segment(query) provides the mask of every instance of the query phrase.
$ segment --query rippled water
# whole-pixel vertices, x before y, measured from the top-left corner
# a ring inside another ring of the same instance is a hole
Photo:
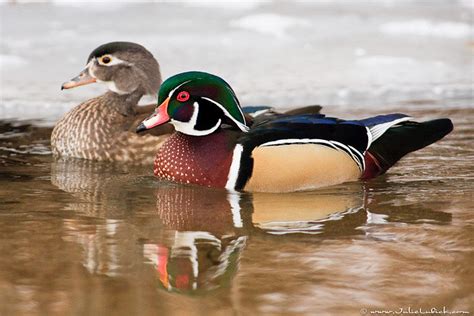
[[[49,152],[49,128],[34,126],[27,122],[2,122],[0,126],[0,250],[0,314],[48,314],[115,315],[176,313],[180,314],[221,314],[286,313],[356,315],[364,308],[368,310],[409,308],[473,310],[474,298],[473,212],[474,148],[473,109],[438,110],[437,116],[450,116],[455,121],[455,131],[441,142],[407,157],[387,175],[371,181],[345,184],[317,191],[288,194],[239,194],[218,190],[159,182],[152,177],[150,170],[78,160],[54,161]],[[426,119],[432,110],[410,113]]]
[[[141,3],[104,2],[59,4],[62,0],[41,4],[0,5],[0,315],[238,315],[273,314],[334,315],[372,315],[374,311],[455,310],[474,312],[474,105],[472,85],[472,1],[399,1],[357,2],[340,0],[295,2],[279,1],[249,1],[223,4],[219,2]],[[345,118],[360,118],[383,113],[404,112],[420,120],[442,117],[452,117],[456,130],[438,143],[406,157],[386,175],[367,182],[350,183],[315,191],[289,194],[231,194],[224,191],[159,182],[152,176],[151,169],[76,160],[56,161],[51,156],[49,139],[53,123],[74,105],[103,91],[95,85],[60,93],[60,84],[78,74],[92,48],[111,40],[129,40],[146,45],[160,61],[164,77],[190,69],[208,70],[223,76],[232,84],[244,104],[271,104],[281,108],[293,104],[322,104],[324,113]]]

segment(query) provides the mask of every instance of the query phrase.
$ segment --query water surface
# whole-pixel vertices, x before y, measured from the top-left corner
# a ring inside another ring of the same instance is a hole
[[[229,193],[225,191],[160,182],[153,178],[149,168],[104,164],[78,160],[54,160],[49,153],[49,134],[52,128],[35,126],[27,122],[2,122],[0,138],[0,248],[3,254],[0,259],[0,314],[114,314],[118,315],[175,313],[180,314],[251,314],[255,313],[358,314],[360,309],[441,308],[472,310],[474,302],[473,207],[474,149],[466,143],[472,143],[474,111],[449,109],[441,113],[454,119],[456,130],[441,142],[407,157],[386,175],[371,181],[345,184],[315,191],[287,194]],[[416,116],[429,117],[425,111],[417,111]]]
[[[55,1],[46,3],[0,4],[0,254],[0,315],[359,315],[378,310],[460,310],[474,312],[474,176],[473,18],[472,1],[397,1],[359,2],[342,0],[295,2],[278,1],[146,3],[103,1],[96,3]],[[61,83],[80,73],[92,48],[117,39],[143,43],[159,60],[164,78],[182,71],[203,70],[216,73],[231,83],[243,104],[272,104],[281,109],[306,104],[322,104],[324,114],[346,118],[360,118],[384,113],[405,112],[419,120],[452,117],[456,130],[438,143],[406,157],[386,175],[367,182],[350,183],[314,191],[289,194],[241,194],[156,181],[149,168],[107,164],[77,160],[55,161],[51,155],[49,138],[53,124],[73,106],[104,91],[104,87],[95,85],[59,92]]]

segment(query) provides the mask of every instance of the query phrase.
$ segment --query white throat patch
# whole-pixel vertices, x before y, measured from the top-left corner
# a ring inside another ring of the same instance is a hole
[[[104,83],[110,91],[114,92],[121,95],[129,93],[128,91],[123,91],[117,88],[117,87],[114,81],[102,81],[97,79],[96,78],[97,82]]]

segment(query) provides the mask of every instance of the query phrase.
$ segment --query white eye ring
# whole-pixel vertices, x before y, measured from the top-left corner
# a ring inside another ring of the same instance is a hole
[[[98,57],[98,61],[100,65],[109,66],[112,64],[113,60],[112,56],[107,54],[108,55],[104,55],[99,58]]]

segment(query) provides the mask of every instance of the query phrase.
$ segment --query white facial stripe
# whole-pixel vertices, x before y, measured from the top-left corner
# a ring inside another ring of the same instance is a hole
[[[222,122],[220,118],[217,123],[210,129],[202,131],[196,130],[195,128],[197,121],[199,109],[199,104],[196,102],[194,102],[193,107],[194,107],[192,115],[189,122],[183,122],[171,119],[171,122],[177,131],[181,132],[188,135],[197,136],[203,136],[208,135],[212,133],[219,128]]]
[[[240,129],[244,132],[248,132],[249,128],[249,127],[245,125],[245,117],[242,112],[240,108],[239,109],[244,121],[244,124],[243,124],[235,119],[227,110],[226,108],[219,103],[211,99],[206,97],[203,97],[201,98],[209,101],[216,105],[223,111],[226,116],[230,118],[233,122],[235,122],[239,128]]]
[[[171,97],[176,90],[185,84],[191,81],[192,80],[187,80],[189,81],[186,81],[179,85],[169,93],[168,97]]]

